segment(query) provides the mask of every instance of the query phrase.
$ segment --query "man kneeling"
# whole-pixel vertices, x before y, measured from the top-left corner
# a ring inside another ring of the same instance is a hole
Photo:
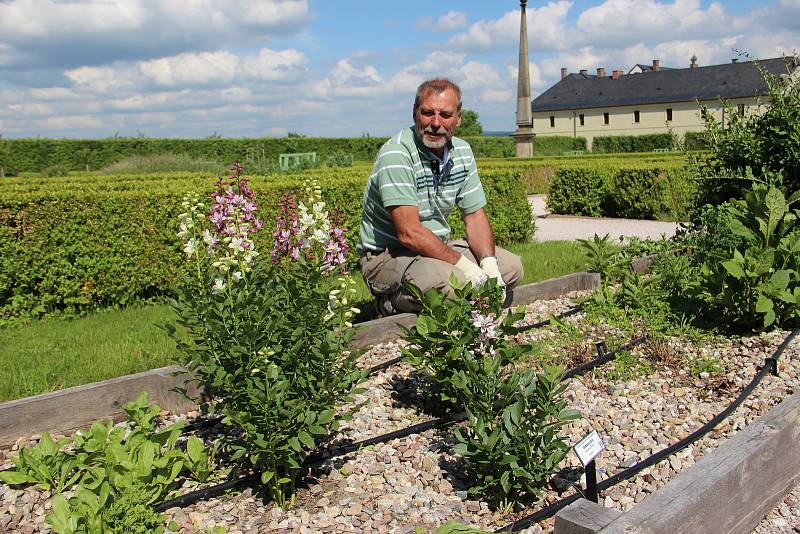
[[[421,305],[403,286],[409,282],[425,292],[432,288],[450,293],[449,279],[452,273],[462,283],[482,284],[490,277],[506,288],[506,304],[511,302],[511,291],[522,277],[523,271],[519,257],[495,245],[492,230],[484,210],[486,199],[470,144],[452,135],[461,120],[461,90],[450,80],[438,79],[424,82],[418,87],[413,109],[414,125],[399,132],[381,147],[364,193],[362,221],[358,246],[361,271],[375,299],[374,315],[382,316],[403,312],[418,312]],[[446,219],[456,204],[462,211],[467,240],[450,241],[451,230]]]

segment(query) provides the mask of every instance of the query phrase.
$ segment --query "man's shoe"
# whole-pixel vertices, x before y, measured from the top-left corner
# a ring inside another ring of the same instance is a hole
[[[391,302],[389,295],[375,295],[370,308],[370,315],[371,319],[376,319],[385,317],[396,314],[397,312]]]

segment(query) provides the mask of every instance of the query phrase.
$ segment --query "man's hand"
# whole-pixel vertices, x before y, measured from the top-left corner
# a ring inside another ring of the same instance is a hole
[[[497,280],[498,285],[502,286],[506,285],[499,270],[497,260],[494,256],[485,256],[480,262],[480,267],[486,274],[489,278],[493,278]]]
[[[467,281],[472,283],[472,287],[476,287],[481,285],[487,281],[489,277],[487,273],[477,265],[462,255],[455,265],[462,273]]]
[[[499,270],[496,257],[492,256],[486,256],[480,260],[480,267],[486,274],[490,278],[496,279],[497,283],[502,289],[502,294],[501,298],[504,303],[506,296],[505,283]]]

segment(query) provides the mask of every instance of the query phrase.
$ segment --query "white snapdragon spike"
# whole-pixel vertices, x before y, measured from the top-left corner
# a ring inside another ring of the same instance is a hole
[[[217,294],[218,294],[225,290],[226,285],[223,279],[221,278],[216,278],[212,287],[212,293]]]
[[[328,310],[323,319],[326,323],[341,313],[345,326],[349,328],[353,326],[350,320],[355,314],[360,313],[359,309],[348,305],[348,297],[352,298],[357,292],[355,288],[355,282],[350,276],[341,276],[337,278],[337,287],[329,292]]]
[[[197,252],[196,247],[196,243],[197,243],[195,238],[190,238],[187,242],[184,248],[184,251],[188,259],[194,256]]]

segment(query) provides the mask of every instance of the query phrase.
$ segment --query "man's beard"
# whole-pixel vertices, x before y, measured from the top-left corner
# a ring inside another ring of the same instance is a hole
[[[418,124],[417,128],[420,133],[423,143],[428,149],[438,149],[444,147],[450,139],[451,137],[450,133],[442,125],[437,129],[432,128],[430,126],[421,131]],[[426,133],[431,134],[440,134],[436,139],[426,138]]]

